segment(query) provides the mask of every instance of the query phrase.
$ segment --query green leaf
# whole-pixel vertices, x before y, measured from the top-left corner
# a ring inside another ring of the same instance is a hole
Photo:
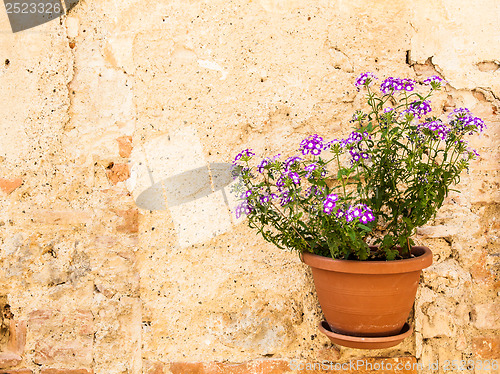
[[[359,223],[356,225],[365,231],[370,232],[371,230],[371,228],[363,224]]]
[[[327,238],[327,242],[328,248],[330,252],[331,257],[334,258],[334,259],[338,257],[338,244],[330,238]]]

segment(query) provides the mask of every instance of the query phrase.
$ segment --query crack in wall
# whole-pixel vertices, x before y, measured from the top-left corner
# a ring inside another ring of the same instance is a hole
[[[74,38],[69,37],[68,26],[66,22],[67,18],[66,16],[64,19],[64,27],[68,41],[68,48],[70,49],[71,59],[70,63],[71,65],[71,73],[69,79],[66,84],[68,101],[67,111],[67,120],[63,126],[63,131],[66,131],[70,129],[71,115],[71,111],[73,104],[73,100],[72,96],[74,95],[74,91],[72,90],[72,86],[76,76],[76,59],[75,55],[76,51],[74,50],[75,44]]]

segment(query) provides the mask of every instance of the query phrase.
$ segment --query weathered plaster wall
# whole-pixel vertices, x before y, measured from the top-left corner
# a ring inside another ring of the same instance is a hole
[[[438,360],[499,358],[500,336],[499,222],[500,74],[500,4],[495,0],[470,1],[445,0],[420,2],[319,0],[199,1],[83,0],[64,18],[12,35],[4,9],[0,7],[0,257],[0,304],[11,306],[2,323],[0,366],[7,373],[61,374],[66,373],[275,373],[288,372],[288,360],[345,362],[351,358],[384,357],[427,364]],[[365,70],[381,76],[405,76],[420,80],[438,72],[450,83],[434,100],[434,107],[447,111],[466,105],[488,125],[485,135],[470,142],[482,155],[462,177],[461,194],[451,194],[435,221],[420,230],[415,240],[433,248],[435,264],[424,272],[415,307],[415,335],[393,349],[368,352],[335,347],[315,328],[321,317],[309,271],[294,254],[283,252],[264,242],[232,215],[226,163],[243,148],[252,147],[258,154],[293,153],[302,138],[314,132],[331,139],[348,133],[350,114],[363,97],[351,84]],[[242,363],[227,366],[213,362]]]

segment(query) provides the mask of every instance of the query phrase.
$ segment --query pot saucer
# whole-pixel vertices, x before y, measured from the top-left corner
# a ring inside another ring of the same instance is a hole
[[[319,323],[319,330],[327,336],[333,343],[347,347],[361,349],[380,349],[392,347],[400,343],[413,332],[412,326],[407,323],[405,323],[400,333],[396,335],[383,337],[363,337],[346,335],[338,333],[332,331],[326,320]]]

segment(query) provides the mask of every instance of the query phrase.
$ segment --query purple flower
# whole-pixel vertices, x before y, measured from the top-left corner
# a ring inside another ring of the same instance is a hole
[[[277,196],[275,193],[270,193],[272,194],[263,194],[259,196],[259,199],[260,203],[264,205],[265,204],[269,202],[269,201],[274,199],[278,197]]]
[[[253,209],[247,202],[243,202],[237,206],[235,212],[236,218],[239,218],[243,215],[241,214],[249,215],[253,210]]]
[[[299,185],[301,182],[300,176],[295,172],[289,172],[288,175],[289,178],[291,178],[292,182],[297,185]]]
[[[445,140],[450,130],[446,125],[439,120],[434,120],[436,121],[427,122],[420,125],[419,125],[421,129],[426,129],[431,131],[433,136],[435,137],[439,137],[441,140]]]
[[[305,177],[307,178],[310,178],[315,170],[318,168],[318,165],[314,163],[312,163],[308,165],[303,169],[307,172]]]
[[[290,195],[290,191],[283,191],[280,197],[280,205],[283,206],[287,204],[291,201],[292,201],[292,197]]]
[[[250,149],[246,149],[238,153],[233,162],[233,163],[237,163],[240,159],[245,158],[245,157],[250,158],[256,154]]]
[[[343,148],[347,147],[351,149],[353,144],[354,145],[362,141],[365,134],[369,139],[369,135],[366,131],[363,135],[359,132],[355,131],[353,131],[347,138],[340,141],[340,144],[342,148]]]
[[[262,174],[268,164],[270,159],[266,158],[264,159],[263,159],[257,167],[257,171]]]
[[[412,79],[404,79],[389,77],[382,82],[380,89],[383,94],[392,94],[393,92],[400,91],[404,90],[409,92],[413,91],[415,83]]]
[[[442,85],[442,84],[446,82],[440,77],[436,75],[426,78],[423,82],[424,84],[433,86],[438,87]]]
[[[417,174],[417,179],[419,183],[426,184],[430,182],[428,180],[429,172],[427,171],[423,172],[423,173],[421,172],[418,176]]]
[[[296,163],[301,161],[303,160],[299,157],[297,156],[293,156],[286,159],[283,164],[284,166],[284,171],[289,171],[292,166]]]
[[[338,195],[333,193],[328,195],[323,203],[323,210],[326,214],[330,215],[335,207],[336,206],[336,202],[338,199]]]
[[[298,173],[296,172],[285,172],[277,179],[276,184],[277,187],[280,192],[285,186],[286,180],[289,178],[294,184],[298,185],[301,183],[301,179]]]
[[[279,191],[281,191],[285,185],[285,182],[286,174],[282,174],[278,179],[277,178],[276,185]]]
[[[404,121],[412,121],[416,116],[415,112],[410,108],[408,108],[406,109],[401,111],[399,115],[399,118]]]
[[[458,133],[462,133],[469,132],[470,135],[476,130],[480,132],[484,131],[486,127],[483,120],[478,117],[473,116],[471,112],[466,108],[458,108],[452,111],[448,116],[450,123],[451,128]]]
[[[350,150],[350,153],[352,157],[352,159],[354,162],[358,162],[361,158],[360,154],[352,150]]]
[[[357,143],[363,140],[363,134],[360,133],[356,131],[353,131],[348,138],[348,144]]]
[[[357,205],[349,207],[345,213],[346,222],[349,223],[356,220],[364,224],[371,222],[375,220],[375,216],[373,215],[373,211],[367,205],[363,204],[357,204]]]
[[[357,122],[355,121],[362,122],[366,117],[367,119],[367,114],[363,113],[361,110],[357,110],[353,115],[351,120],[348,122]]]
[[[247,192],[242,193],[242,196],[241,194],[240,199],[245,199],[249,197],[252,193],[252,191],[250,190],[245,191]]]
[[[336,213],[336,217],[340,219],[341,218],[345,216],[345,212],[341,209],[339,208]]]
[[[342,148],[343,146],[342,144],[343,140],[341,139],[334,139],[328,142],[324,143],[324,150],[326,150],[333,147],[335,144],[339,144]]]
[[[305,192],[305,196],[308,197],[313,194],[316,196],[320,196],[324,194],[324,187],[320,187],[313,185],[314,186],[310,186]]]
[[[374,81],[374,80],[378,79],[373,73],[369,72],[365,72],[360,75],[357,79],[355,83],[355,85],[359,91],[361,87],[366,86],[366,87],[371,85]]]
[[[432,111],[432,110],[429,99],[424,101],[414,101],[410,104],[408,109],[415,115],[413,116],[420,118]]]
[[[466,108],[455,108],[448,116],[449,120],[453,120],[466,117],[471,116],[471,112]]]
[[[374,215],[370,212],[364,212],[364,213],[359,219],[360,222],[364,224],[369,223],[367,222],[372,222],[374,219]]]
[[[316,134],[315,134],[308,137],[301,142],[299,150],[301,151],[303,155],[311,154],[315,156],[318,156],[324,148],[323,138],[322,138]]]
[[[279,154],[272,157],[267,157],[263,159],[257,167],[257,171],[260,173],[263,173],[265,169],[265,168],[269,163],[273,162],[278,158],[280,157],[280,154]]]
[[[475,159],[480,156],[478,152],[474,149],[469,147],[468,146],[465,152],[464,151],[463,157],[465,160],[474,159]]]

